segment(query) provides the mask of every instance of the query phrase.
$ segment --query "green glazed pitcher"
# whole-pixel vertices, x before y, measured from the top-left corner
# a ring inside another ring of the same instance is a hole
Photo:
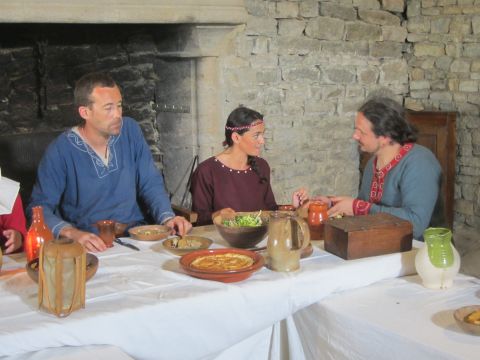
[[[422,279],[424,286],[428,288],[441,289],[449,288],[453,283],[453,279],[458,272],[460,267],[460,258],[459,254],[452,243],[452,233],[450,229],[444,228],[427,228],[424,233],[425,244],[418,252],[415,259],[416,270]]]

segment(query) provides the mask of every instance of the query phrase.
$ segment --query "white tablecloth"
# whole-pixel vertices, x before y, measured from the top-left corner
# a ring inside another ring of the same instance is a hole
[[[416,276],[385,280],[363,288],[333,295],[296,313],[293,317],[302,340],[306,358],[319,360],[326,359],[342,360],[369,359],[382,360],[403,359],[480,359],[480,337],[466,333],[456,324],[453,314],[455,309],[467,305],[480,304],[480,280],[469,276],[458,275],[452,288],[445,290],[433,290],[422,287],[420,278]]]
[[[234,359],[233,353],[249,359],[279,359],[289,353],[297,359],[303,358],[303,349],[290,316],[298,310],[318,301],[335,292],[365,286],[380,280],[414,273],[414,250],[406,252],[350,261],[346,261],[326,252],[316,244],[313,256],[302,260],[301,270],[293,273],[280,273],[264,268],[245,281],[228,284],[197,279],[184,274],[179,266],[178,258],[166,252],[159,242],[137,242],[125,238],[143,249],[139,252],[117,245],[99,255],[100,263],[98,272],[87,284],[87,307],[61,319],[37,310],[37,285],[23,272],[0,276],[0,356],[19,354],[54,347],[108,344],[117,347],[135,359]],[[226,246],[213,227],[201,227],[194,230],[196,234],[209,237],[215,241],[214,247]],[[5,256],[7,270],[24,266],[26,260]]]

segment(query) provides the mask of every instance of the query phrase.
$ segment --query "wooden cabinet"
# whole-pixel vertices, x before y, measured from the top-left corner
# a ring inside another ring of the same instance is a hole
[[[417,127],[419,132],[417,143],[430,149],[436,156],[442,168],[441,209],[445,225],[453,229],[455,168],[456,148],[456,113],[452,112],[436,112],[422,111],[418,112],[408,111],[407,116],[408,120]],[[362,153],[360,156],[360,168],[362,172],[371,154]],[[441,221],[435,221],[431,221],[437,224]]]

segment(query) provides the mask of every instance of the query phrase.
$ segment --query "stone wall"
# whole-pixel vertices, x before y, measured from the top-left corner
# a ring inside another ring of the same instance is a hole
[[[289,202],[291,192],[301,186],[307,186],[312,194],[356,194],[359,180],[357,146],[351,139],[355,111],[368,95],[380,91],[388,94],[400,100],[408,94],[408,67],[406,55],[410,50],[410,44],[406,43],[407,31],[403,1],[350,0],[332,1],[279,1],[245,0],[249,17],[242,35],[236,38],[236,53],[225,59],[224,66],[227,92],[225,98],[227,107],[231,108],[241,103],[256,109],[266,115],[267,139],[264,155],[272,167],[272,183],[278,202]]]
[[[407,40],[413,47],[406,57],[409,70],[409,92],[405,99],[406,106],[420,110],[440,110],[457,112],[457,144],[455,202],[455,221],[454,225],[456,240],[462,252],[469,251],[473,248],[480,247],[478,232],[480,228],[480,188],[479,184],[480,168],[480,97],[479,93],[480,73],[480,0],[424,0],[422,1],[409,1],[407,8]]]

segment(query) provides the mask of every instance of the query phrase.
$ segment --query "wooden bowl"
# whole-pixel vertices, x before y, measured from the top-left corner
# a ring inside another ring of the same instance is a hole
[[[242,281],[250,277],[255,272],[262,268],[264,264],[264,259],[262,255],[249,250],[229,248],[225,248],[221,249],[211,249],[194,251],[181,257],[179,261],[181,266],[185,272],[191,276],[202,279],[224,282],[226,283]],[[236,270],[213,271],[197,269],[191,265],[195,259],[201,256],[223,254],[234,253],[245,255],[251,257],[253,261],[253,265]]]
[[[173,242],[174,238],[167,239],[162,242],[163,247],[168,251],[175,255],[182,256],[191,252],[198,250],[208,249],[213,242],[213,241],[207,238],[198,236],[191,236],[189,235],[182,238],[188,241],[188,240],[197,241],[200,243],[198,247],[184,248],[174,247]]]
[[[480,310],[480,305],[471,305],[469,306],[465,306],[458,309],[454,311],[454,317],[458,325],[466,332],[475,335],[480,336],[480,324],[475,324],[467,322],[465,319],[468,315],[475,311]]]
[[[172,230],[168,227],[163,225],[145,225],[141,226],[133,227],[128,230],[130,237],[136,240],[147,241],[156,241],[167,238],[170,234]]]
[[[86,255],[86,279],[87,281],[94,276],[98,268],[99,260],[94,254],[88,253]],[[39,259],[37,258],[32,260],[26,264],[26,269],[27,273],[32,280],[38,283],[38,265]]]
[[[262,213],[261,215],[262,225],[253,227],[231,227],[223,224],[223,218],[220,214],[214,217],[213,222],[223,239],[230,245],[237,248],[250,248],[254,247],[265,238],[268,228],[268,223],[269,217],[268,212]],[[257,215],[259,212],[237,212],[236,215]]]

